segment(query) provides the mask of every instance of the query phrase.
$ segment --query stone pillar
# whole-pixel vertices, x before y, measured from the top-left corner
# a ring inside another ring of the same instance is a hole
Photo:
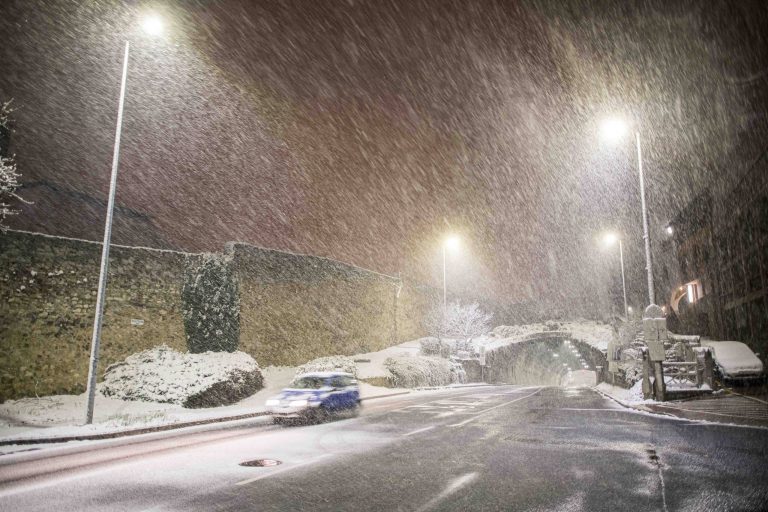
[[[642,351],[643,371],[642,378],[642,390],[644,399],[649,399],[653,398],[653,368],[650,361],[647,348],[643,348]]]
[[[664,344],[668,338],[668,334],[666,326],[666,321],[662,308],[654,304],[652,304],[646,308],[643,317],[643,326],[645,342],[648,348],[648,358],[653,368],[654,381],[653,382],[653,393],[656,400],[664,402],[666,389],[664,380],[662,363],[665,359],[665,351]]]

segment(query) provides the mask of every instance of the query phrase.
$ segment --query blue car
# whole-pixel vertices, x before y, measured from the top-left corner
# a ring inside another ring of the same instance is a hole
[[[305,422],[312,422],[321,421],[335,414],[343,412],[350,412],[354,415],[359,411],[360,403],[359,385],[352,374],[341,372],[316,372],[300,375],[294,380],[289,387],[282,390],[280,394],[266,401],[267,411],[272,415],[274,423],[280,423],[286,420],[295,420]]]

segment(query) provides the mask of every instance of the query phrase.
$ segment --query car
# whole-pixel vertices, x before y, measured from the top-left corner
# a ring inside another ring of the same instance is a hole
[[[280,394],[265,401],[267,410],[272,416],[274,423],[281,423],[286,421],[309,422],[317,422],[322,421],[332,416],[347,412],[355,415],[359,412],[360,404],[360,395],[358,383],[353,375],[345,372],[314,372],[300,375],[296,377],[289,387],[282,390]]]
[[[737,341],[717,341],[701,340],[702,346],[709,346],[712,350],[716,369],[723,381],[736,381],[745,383],[756,382],[761,382],[765,379],[764,367],[763,363],[751,349],[744,343]]]

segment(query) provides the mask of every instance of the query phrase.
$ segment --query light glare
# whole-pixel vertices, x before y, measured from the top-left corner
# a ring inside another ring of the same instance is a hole
[[[613,245],[617,242],[618,238],[617,234],[610,232],[612,233],[606,233],[604,236],[604,243],[609,246]]]
[[[457,236],[453,235],[448,237],[445,241],[445,247],[450,250],[454,250],[458,248],[460,243],[459,239]]]
[[[628,130],[626,122],[621,119],[616,117],[612,117],[604,120],[601,124],[600,131],[603,139],[612,142],[617,142],[625,136]]]
[[[152,36],[156,36],[162,34],[164,28],[162,21],[157,15],[148,16],[142,20],[141,25],[144,32]]]

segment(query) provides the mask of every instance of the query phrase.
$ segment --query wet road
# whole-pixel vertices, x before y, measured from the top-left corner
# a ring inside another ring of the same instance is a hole
[[[0,462],[0,510],[55,510],[59,511],[114,510],[259,510],[365,510],[369,511],[478,510],[590,511],[597,510],[764,510],[768,501],[768,430],[697,423],[642,414],[622,408],[587,388],[542,388],[499,386],[430,392],[371,401],[360,417],[305,427],[266,426],[263,421],[249,421],[221,429],[109,443],[90,443],[88,451],[66,454],[82,446],[4,456]],[[272,467],[242,467],[238,463],[259,458],[277,459],[283,463]]]

